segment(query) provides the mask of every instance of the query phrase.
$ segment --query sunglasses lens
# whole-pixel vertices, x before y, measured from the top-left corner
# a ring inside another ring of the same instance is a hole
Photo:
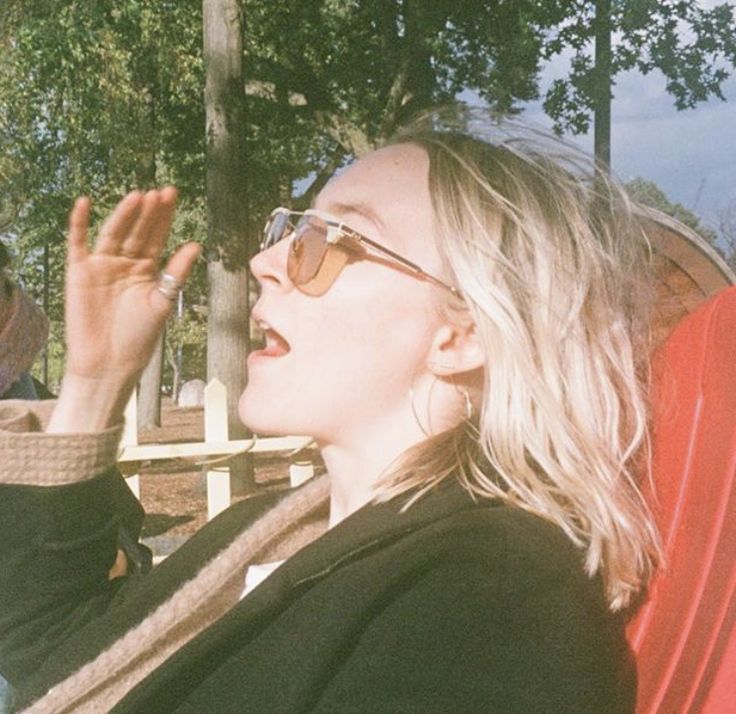
[[[348,260],[349,254],[341,246],[327,242],[327,223],[315,216],[307,216],[302,218],[297,226],[295,235],[290,246],[287,265],[287,272],[290,280],[303,292],[310,295],[320,295],[328,290]]]
[[[290,280],[296,285],[301,286],[312,280],[317,274],[324,259],[328,245],[326,239],[326,226],[320,225],[321,221],[308,217],[303,217],[299,222],[296,229],[296,233],[291,242],[288,257],[287,270]]]
[[[262,245],[263,248],[267,248],[278,242],[288,234],[290,226],[289,213],[286,211],[277,211],[271,215],[265,227]]]

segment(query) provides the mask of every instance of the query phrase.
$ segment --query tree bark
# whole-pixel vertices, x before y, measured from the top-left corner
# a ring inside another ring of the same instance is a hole
[[[248,434],[237,415],[238,400],[247,380],[246,361],[249,345],[249,319],[247,253],[247,208],[245,138],[245,99],[242,60],[243,17],[238,0],[203,0],[206,122],[206,167],[208,234],[208,308],[207,365],[208,381],[216,377],[227,387],[229,438],[242,438]],[[252,485],[252,472],[249,459],[240,458],[230,463],[234,490],[243,490]]]
[[[165,332],[162,331],[150,360],[142,374],[139,383],[137,406],[137,420],[139,430],[149,430],[161,425],[161,393],[163,377]],[[136,168],[136,177],[139,187],[147,189],[156,185],[156,149],[151,145],[148,150],[143,152]],[[150,128],[152,135],[156,133],[156,121],[155,108],[151,99],[148,106],[150,122]],[[153,78],[149,78],[149,83],[153,84]]]
[[[148,430],[161,425],[161,392],[163,361],[164,332],[162,332],[157,341],[156,346],[149,362],[143,372],[140,379],[137,406],[137,417],[139,430]]]
[[[611,152],[611,95],[612,73],[611,30],[611,0],[596,0],[595,5],[596,10],[595,25],[595,68],[594,127],[594,154],[596,163],[600,170],[606,173],[610,172]]]

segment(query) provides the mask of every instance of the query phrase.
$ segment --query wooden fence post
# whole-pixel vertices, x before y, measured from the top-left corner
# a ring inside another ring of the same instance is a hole
[[[228,427],[227,404],[227,394],[225,386],[218,379],[212,379],[204,389],[204,410],[205,442],[225,442],[229,440]],[[231,501],[230,474],[228,466],[221,466],[207,471],[207,491],[208,519],[212,519],[219,513],[227,508]]]
[[[304,459],[292,462],[289,467],[290,486],[293,488],[298,486],[310,479],[314,476],[314,467],[311,460]]]
[[[121,446],[138,445],[137,412],[137,398],[136,391],[134,390],[126,407],[124,414],[124,427]],[[126,482],[137,499],[140,500],[140,478],[139,474],[134,474],[126,477]]]

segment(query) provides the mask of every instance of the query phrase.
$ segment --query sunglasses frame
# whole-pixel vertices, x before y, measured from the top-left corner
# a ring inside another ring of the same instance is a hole
[[[416,277],[427,280],[451,292],[454,296],[459,296],[457,289],[444,281],[427,272],[415,263],[379,243],[368,238],[330,215],[315,209],[308,209],[304,211],[296,211],[283,207],[277,207],[269,215],[264,228],[260,249],[265,250],[284,239],[284,235],[277,239],[269,238],[269,232],[277,215],[284,215],[287,219],[287,225],[291,225],[292,230],[289,235],[293,241],[296,236],[298,225],[290,220],[292,216],[306,217],[313,216],[323,221],[327,227],[325,241],[327,245],[338,245],[343,237],[350,239],[365,247],[372,249],[377,252],[392,259],[411,271]]]

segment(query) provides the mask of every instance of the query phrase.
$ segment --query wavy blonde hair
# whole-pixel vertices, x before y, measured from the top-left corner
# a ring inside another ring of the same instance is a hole
[[[483,385],[478,417],[410,449],[379,487],[376,498],[383,500],[414,489],[417,497],[453,474],[475,496],[499,499],[555,522],[584,553],[588,575],[601,572],[611,610],[623,608],[645,585],[660,555],[655,525],[638,487],[636,474],[646,472],[647,422],[646,378],[650,251],[625,193],[602,175],[594,175],[590,163],[557,141],[510,121],[472,115],[463,128],[438,126],[437,115],[402,132],[392,143],[411,143],[422,147],[430,157],[429,184],[434,213],[435,238],[450,281],[459,288],[463,304],[451,299],[444,310],[469,310],[485,353]]]

